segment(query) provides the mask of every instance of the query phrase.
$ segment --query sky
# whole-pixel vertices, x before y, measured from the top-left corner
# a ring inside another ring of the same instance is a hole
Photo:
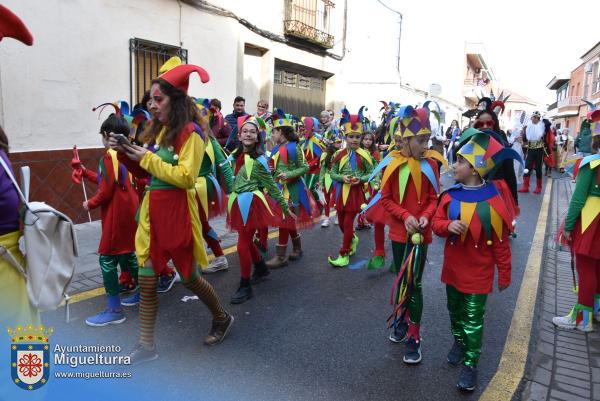
[[[433,0],[429,1],[381,0],[403,14],[403,28],[401,46],[401,67],[402,81],[410,81],[415,86],[426,88],[435,80],[449,60],[455,60],[456,53],[464,53],[464,42],[483,42],[492,68],[501,87],[506,87],[542,103],[551,103],[555,101],[555,92],[547,89],[546,85],[556,74],[569,73],[581,64],[580,57],[600,41],[600,1],[594,0],[543,1],[531,0],[478,1],[464,0]]]

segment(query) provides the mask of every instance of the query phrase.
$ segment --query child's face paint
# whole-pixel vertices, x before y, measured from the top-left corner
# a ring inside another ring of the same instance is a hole
[[[356,133],[351,133],[347,135],[346,136],[346,143],[348,147],[354,150],[358,149],[359,148],[361,135]]]
[[[161,123],[165,124],[168,122],[168,118],[170,111],[170,98],[160,90],[159,84],[153,84],[150,90],[151,99],[150,100],[150,111]]]

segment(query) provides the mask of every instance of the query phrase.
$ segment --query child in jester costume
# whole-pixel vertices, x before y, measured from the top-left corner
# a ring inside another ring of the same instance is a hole
[[[319,182],[320,170],[320,161],[321,157],[325,151],[325,146],[322,141],[320,135],[316,132],[319,123],[317,118],[312,117],[302,117],[302,121],[304,125],[304,140],[302,144],[304,155],[309,167],[309,171],[305,174],[304,179],[315,200],[319,199],[317,188]]]
[[[600,110],[592,110],[587,117],[591,122],[592,148],[593,154],[582,159],[576,169],[576,184],[565,221],[562,236],[568,243],[575,256],[577,273],[579,278],[578,293],[578,301],[567,316],[553,318],[553,323],[562,328],[575,329],[585,332],[593,331],[593,320],[600,321],[600,249],[598,240],[600,236],[600,175],[598,166],[600,165]]]
[[[263,135],[259,132],[264,124],[255,116],[243,116],[238,119],[238,136],[241,144],[229,156],[235,160],[233,190],[229,198],[227,222],[230,228],[238,232],[238,238],[237,249],[240,261],[240,286],[231,299],[231,303],[238,304],[245,302],[253,296],[251,283],[259,283],[270,273],[253,241],[254,234],[259,229],[265,229],[270,226],[277,227],[285,217],[297,217],[288,209],[288,203],[281,194],[271,174],[271,170],[266,159],[262,153],[262,141]],[[276,215],[272,209],[269,196],[276,200],[283,216]],[[251,269],[254,263],[254,272],[251,278]],[[267,191],[269,195],[263,194],[263,188]]]
[[[321,155],[319,162],[320,166],[319,179],[319,187],[321,188],[323,195],[323,213],[325,217],[321,224],[322,229],[330,226],[330,214],[331,208],[335,206],[335,188],[330,173],[334,154],[341,148],[342,140],[340,136],[336,134],[331,141],[322,137],[325,150]]]
[[[385,223],[389,226],[389,236],[391,240],[394,261],[392,271],[398,273],[393,292],[392,302],[394,309],[389,319],[391,330],[389,338],[392,342],[405,342],[404,363],[416,364],[421,361],[421,347],[420,328],[423,305],[423,298],[421,281],[427,255],[427,246],[432,240],[431,221],[437,205],[437,195],[440,190],[438,162],[445,163],[443,155],[426,148],[431,134],[429,109],[425,108],[416,109],[411,106],[403,106],[396,111],[397,115],[389,122],[394,133],[395,149],[386,156],[369,177],[373,179],[383,170],[380,192],[375,195],[365,210],[366,215],[371,221]],[[382,267],[383,261],[372,260],[376,267]]]
[[[270,268],[279,268],[288,265],[287,246],[289,238],[291,238],[293,249],[289,256],[289,260],[298,260],[302,255],[301,237],[296,229],[313,225],[319,214],[318,208],[302,177],[309,169],[293,125],[293,121],[287,117],[282,110],[276,109],[272,119],[273,125],[271,138],[275,144],[270,154],[270,163],[274,171],[274,177],[284,198],[293,211],[297,218],[293,219],[288,216],[280,222],[278,243],[276,247],[276,255],[265,264]],[[282,216],[283,214],[277,202],[273,201],[272,206],[273,211],[276,216]]]
[[[446,358],[451,365],[463,363],[456,386],[462,390],[471,391],[475,388],[477,380],[477,365],[480,359],[486,298],[493,289],[495,265],[499,270],[498,287],[501,292],[511,284],[511,255],[509,235],[513,227],[517,208],[509,188],[503,180],[486,181],[505,160],[512,159],[522,161],[516,151],[505,147],[490,134],[471,128],[464,132],[462,140],[466,142],[458,151],[454,171],[455,178],[458,183],[443,193],[432,223],[434,233],[446,239],[441,279],[446,284],[447,302],[454,343]]]
[[[354,231],[354,220],[366,200],[363,188],[374,168],[373,162],[368,152],[360,148],[360,139],[364,131],[362,111],[355,115],[351,115],[345,107],[342,111],[340,123],[347,147],[336,152],[333,157],[330,175],[335,187],[335,199],[340,229],[343,235],[343,241],[337,258],[328,257],[329,264],[336,267],[346,267],[349,263],[350,257],[356,252],[359,240]]]
[[[98,251],[103,280],[109,306],[102,313],[86,318],[86,324],[93,326],[104,326],[110,324],[119,324],[126,320],[119,295],[119,290],[118,266],[131,277],[135,287],[138,280],[138,266],[135,253],[135,233],[137,228],[136,215],[138,204],[138,196],[132,184],[131,176],[123,164],[119,162],[115,151],[108,148],[108,141],[110,133],[129,136],[130,128],[119,107],[114,104],[108,104],[114,107],[116,112],[108,117],[102,124],[100,130],[103,144],[107,150],[100,160],[97,174],[87,169],[80,163],[72,166],[76,171],[80,170],[83,176],[89,180],[98,184],[98,192],[83,205],[84,209],[89,210],[101,207],[102,233]]]
[[[205,153],[196,182],[196,191],[203,236],[204,239],[213,252],[214,258],[202,273],[211,273],[228,269],[228,262],[224,255],[217,233],[210,227],[209,218],[220,215],[225,214],[227,210],[227,197],[218,180],[219,172],[223,176],[228,194],[233,188],[233,174],[224,152],[209,127],[210,119],[213,113],[208,99],[197,99],[196,101],[201,117],[201,128],[207,135]]]

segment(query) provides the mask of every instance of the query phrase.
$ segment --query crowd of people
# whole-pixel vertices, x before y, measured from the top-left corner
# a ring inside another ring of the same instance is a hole
[[[220,100],[193,98],[188,93],[190,75],[197,74],[204,83],[211,78],[202,67],[168,60],[141,103],[131,110],[109,103],[115,110],[100,124],[100,137],[106,150],[95,173],[75,159],[71,166],[79,175],[99,185],[96,194],[82,205],[84,209],[101,208],[102,234],[98,251],[108,307],[85,320],[92,327],[125,322],[125,306],[139,306],[139,342],[130,355],[133,364],[157,359],[155,332],[158,307],[157,292],[168,290],[178,275],[183,285],[204,303],[212,315],[212,327],[203,342],[213,346],[225,340],[235,318],[224,306],[214,288],[202,275],[228,269],[228,264],[209,219],[226,214],[227,226],[238,234],[237,248],[240,270],[239,288],[230,298],[231,305],[247,302],[254,296],[253,288],[272,272],[304,257],[300,231],[318,224],[327,229],[334,208],[341,237],[339,250],[327,260],[334,269],[348,266],[360,243],[355,230],[373,227],[375,247],[367,266],[370,270],[384,268],[386,225],[392,251],[391,270],[395,275],[389,340],[404,345],[404,363],[417,364],[422,360],[420,328],[423,309],[422,279],[428,248],[434,234],[445,239],[441,281],[445,284],[453,345],[446,358],[451,365],[461,365],[456,387],[470,392],[476,387],[487,295],[492,292],[496,267],[498,271],[498,288],[501,292],[511,284],[510,237],[519,214],[518,193],[528,193],[531,173],[536,172],[536,195],[542,191],[542,165],[554,143],[569,146],[568,134],[561,132],[555,141],[538,111],[520,132],[501,131],[498,116],[504,108],[503,101],[482,98],[472,124],[462,131],[455,120],[444,134],[432,101],[418,107],[385,102],[380,122],[368,121],[362,108],[352,115],[345,107],[337,120],[327,109],[317,117],[291,115],[277,108],[270,111],[267,101],[258,101],[256,114],[246,114],[244,97],[235,97],[232,113],[222,117]],[[591,314],[599,312],[600,283],[598,248],[591,245],[598,234],[598,155],[600,116],[597,111],[589,117],[593,154],[580,161],[576,193],[565,224],[564,238],[573,239],[579,265],[590,281],[580,287],[580,300],[569,316],[554,321],[558,325],[591,330]],[[0,176],[0,245],[18,255],[18,200],[5,173]],[[11,277],[12,266],[1,260],[2,285],[11,284],[12,297],[28,307],[22,277]],[[451,162],[456,184],[443,191],[439,174]],[[274,257],[266,261],[269,228],[277,228],[279,233]],[[8,164],[8,138],[0,128],[0,156]],[[15,308],[15,313],[38,322],[35,312]],[[205,243],[215,256],[209,264]]]

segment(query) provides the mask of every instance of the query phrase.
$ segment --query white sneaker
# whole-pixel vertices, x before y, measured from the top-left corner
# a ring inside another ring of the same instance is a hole
[[[321,227],[325,228],[330,226],[330,220],[331,219],[327,218],[323,220],[321,224]]]
[[[227,270],[228,268],[228,261],[225,256],[219,256],[212,260],[209,264],[207,268],[202,272],[208,274],[218,272],[216,271]]]
[[[592,322],[589,320],[586,324],[583,320],[577,325],[576,322],[571,316],[571,314],[563,317],[554,317],[552,320],[554,324],[558,327],[566,329],[575,329],[582,332],[589,332],[593,331]]]
[[[337,215],[332,219],[334,220],[334,224],[336,225],[340,224],[339,223],[337,216]]]
[[[574,319],[572,319],[570,312],[568,315],[561,317],[553,317],[552,320],[553,324],[557,326],[558,327],[566,329],[573,329],[576,327],[576,323]]]

